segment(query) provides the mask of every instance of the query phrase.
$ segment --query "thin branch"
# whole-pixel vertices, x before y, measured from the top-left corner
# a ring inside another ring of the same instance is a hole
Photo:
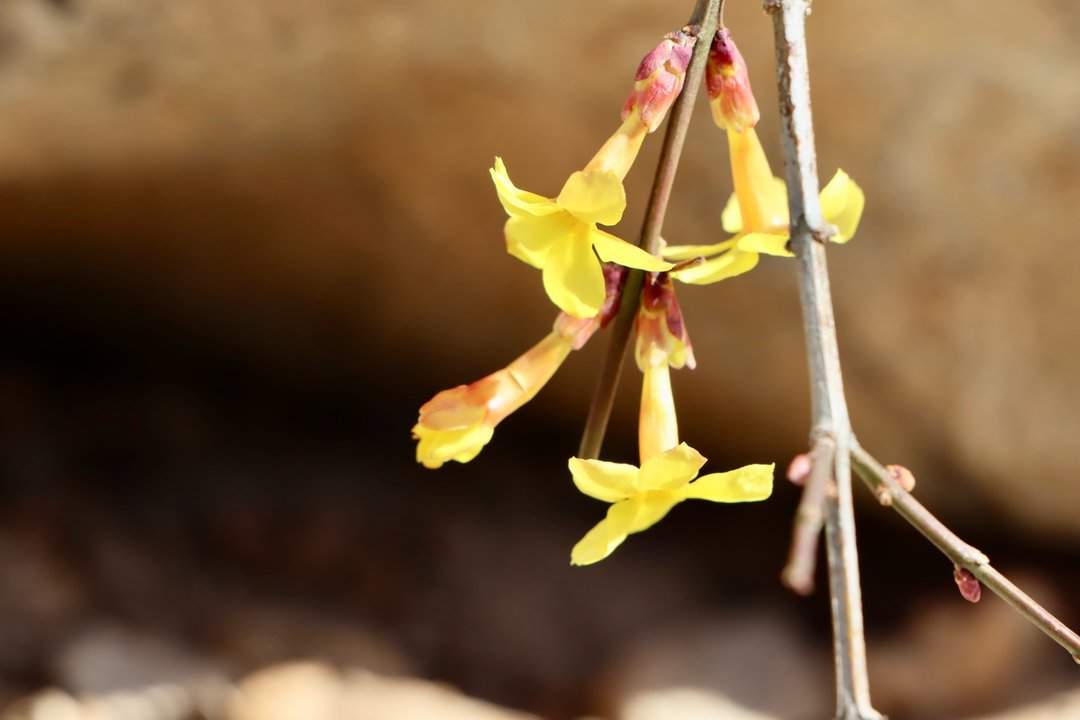
[[[705,69],[711,40],[716,30],[718,18],[724,0],[698,0],[687,26],[696,28],[697,41],[686,74],[682,91],[672,106],[656,172],[638,244],[651,253],[659,254],[661,231],[695,102]],[[640,298],[644,275],[643,271],[633,270],[628,275],[623,288],[620,309],[613,326],[610,344],[592,399],[578,454],[582,458],[598,458],[602,446]]]
[[[788,562],[781,573],[782,582],[792,590],[802,595],[809,595],[813,591],[818,543],[825,521],[825,507],[835,459],[835,444],[830,436],[822,436],[817,439],[809,455],[811,466],[796,514]]]
[[[830,464],[836,491],[834,497],[826,497],[826,530],[837,686],[837,718],[844,720],[872,720],[882,717],[870,704],[850,473],[851,430],[843,387],[823,239],[827,238],[819,201],[804,20],[809,10],[809,0],[765,0],[765,9],[773,14],[782,130],[793,249],[796,253],[812,395],[812,440],[815,454],[821,457],[823,438],[830,438],[835,447]],[[820,493],[820,486],[808,481],[806,491]],[[808,504],[816,499],[804,498]]]
[[[1004,600],[1020,614],[1071,654],[1076,662],[1080,663],[1080,636],[1035,601],[993,567],[986,555],[961,539],[938,519],[898,483],[889,471],[856,442],[851,448],[855,471],[874,494],[880,498],[888,498],[883,504],[890,506],[933,544],[956,565],[968,570],[984,585]]]

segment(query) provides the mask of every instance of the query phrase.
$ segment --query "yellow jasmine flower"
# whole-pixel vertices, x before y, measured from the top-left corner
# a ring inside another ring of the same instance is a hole
[[[670,269],[672,265],[597,227],[618,224],[627,205],[623,180],[632,166],[647,135],[657,129],[681,90],[696,37],[685,30],[668,34],[640,63],[635,76],[635,82],[621,112],[622,124],[583,169],[570,175],[556,199],[518,189],[510,179],[502,159],[497,157],[491,174],[501,203],[510,217],[505,226],[508,253],[542,271],[545,290],[555,305],[572,316],[583,318],[595,316],[605,299],[601,261],[653,272]]]
[[[708,474],[694,480],[706,460],[700,453],[683,443],[644,462],[640,469],[633,465],[575,458],[570,458],[569,467],[576,487],[587,496],[612,504],[603,520],[590,530],[572,550],[571,561],[573,565],[588,565],[606,558],[631,534],[644,530],[658,522],[676,505],[684,500],[695,499],[725,503],[759,501],[770,497],[772,489],[773,465],[749,465],[729,472]]]
[[[420,408],[418,422],[412,429],[412,435],[417,441],[416,460],[429,469],[437,469],[450,460],[464,463],[473,459],[492,438],[496,425],[533,398],[555,373],[572,350],[580,349],[602,325],[613,316],[619,300],[619,273],[608,273],[609,294],[601,314],[591,319],[578,319],[562,314],[557,318],[552,332],[528,351],[504,368],[468,385],[462,385],[440,392]]]
[[[491,173],[501,203],[510,217],[505,226],[508,253],[543,271],[544,288],[554,304],[564,312],[579,318],[592,317],[599,312],[605,298],[605,287],[601,261],[644,270],[659,271],[670,269],[672,265],[597,227],[619,223],[626,206],[625,192],[619,175],[609,171],[588,169],[571,174],[556,198],[548,198],[517,188],[511,181],[501,158],[496,158]]]
[[[756,267],[761,254],[788,257],[794,256],[786,246],[790,236],[786,184],[782,179],[774,176],[755,130],[759,112],[750,85],[745,63],[726,28],[717,32],[711,47],[707,72],[707,82],[715,123],[727,131],[734,190],[721,215],[723,230],[736,236],[719,243],[704,245],[671,246],[662,253],[667,260],[680,261],[703,258],[702,262],[674,271],[672,275],[682,281],[693,284],[708,284],[742,274]],[[863,191],[843,170],[839,170],[820,193],[823,218],[837,230],[830,239],[834,242],[845,243],[855,234],[865,203]]]

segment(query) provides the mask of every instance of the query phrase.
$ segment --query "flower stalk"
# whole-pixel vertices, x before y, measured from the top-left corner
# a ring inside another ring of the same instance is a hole
[[[687,24],[689,30],[697,39],[686,73],[683,88],[672,105],[655,176],[638,243],[639,247],[658,256],[661,248],[661,231],[699,88],[702,83],[710,49],[710,40],[715,34],[724,0],[698,0]],[[644,280],[644,272],[632,269],[627,275],[618,316],[613,324],[610,343],[592,398],[578,454],[579,458],[598,458],[610,417],[626,351],[633,328]]]

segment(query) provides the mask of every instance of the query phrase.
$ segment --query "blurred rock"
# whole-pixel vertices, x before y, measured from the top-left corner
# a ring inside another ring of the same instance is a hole
[[[648,720],[666,718],[728,717],[753,719],[774,717],[789,720],[811,720],[827,716],[831,712],[832,686],[828,657],[821,654],[781,613],[746,611],[729,613],[721,619],[675,624],[639,634],[631,646],[623,650],[624,660],[610,670],[602,691],[618,709],[616,714],[629,720]]]
[[[271,668],[252,675],[241,683],[229,706],[228,720],[292,720],[299,717],[308,720],[427,720],[435,717],[447,720],[529,720],[532,716],[501,709],[466,697],[451,688],[419,680],[379,676],[365,671],[357,671],[341,674],[326,666],[312,663],[295,663]]]
[[[888,639],[876,639],[869,644],[869,665],[876,707],[892,717],[958,717],[970,713],[1034,700],[1076,685],[1076,666],[1065,652],[1047,639],[995,596],[987,592],[980,603],[972,605],[955,596],[953,601],[925,602],[913,609],[908,625]],[[1021,574],[1013,579],[1055,613],[1063,609],[1042,582]]]

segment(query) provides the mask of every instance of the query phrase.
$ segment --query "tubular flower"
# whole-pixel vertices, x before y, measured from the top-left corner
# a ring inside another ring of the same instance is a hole
[[[613,318],[619,304],[622,273],[621,269],[610,266],[604,272],[608,293],[601,313],[592,318],[582,320],[562,313],[557,317],[552,332],[521,356],[504,368],[468,385],[462,385],[440,392],[420,408],[418,422],[412,429],[412,435],[418,442],[416,453],[417,461],[429,469],[437,469],[450,460],[464,463],[473,459],[491,439],[496,425],[533,398],[555,373],[571,351],[582,348],[595,332]]]
[[[790,234],[786,186],[782,179],[774,176],[754,128],[759,114],[750,86],[745,63],[727,30],[721,29],[714,40],[710,53],[707,79],[715,123],[727,131],[734,190],[721,215],[723,229],[735,236],[717,244],[705,245],[671,246],[662,253],[666,260],[683,261],[702,257],[704,261],[673,271],[672,275],[681,281],[693,284],[708,284],[742,274],[756,267],[761,254],[788,257],[794,256],[787,247]],[[843,170],[839,170],[820,193],[822,216],[836,229],[830,239],[837,243],[845,243],[854,236],[864,208],[865,198],[862,190]]]
[[[639,422],[639,454],[642,462],[678,445],[678,427],[670,376],[670,368],[695,367],[693,351],[672,282],[666,273],[648,278],[643,289],[641,302],[636,320],[635,358],[643,377]]]
[[[672,283],[665,273],[647,279],[636,321],[635,356],[643,377],[639,438],[640,469],[632,465],[574,458],[568,462],[574,483],[583,494],[612,504],[605,518],[584,536],[571,551],[571,564],[588,565],[606,558],[631,534],[644,530],[661,520],[676,504],[688,499],[700,499],[715,502],[742,502],[763,500],[771,495],[773,465],[751,465],[725,473],[715,473],[693,480],[707,460],[685,442],[680,445],[669,368],[694,367],[695,362],[692,349]]]
[[[646,529],[661,520],[676,504],[690,498],[725,503],[760,501],[769,497],[772,490],[773,465],[749,465],[729,472],[708,474],[694,480],[706,460],[700,453],[683,443],[644,462],[640,469],[632,465],[574,458],[569,459],[569,467],[576,487],[587,496],[612,504],[603,520],[590,530],[572,550],[571,563],[575,565],[593,564],[609,556],[629,535]]]
[[[504,226],[508,253],[542,271],[545,291],[556,306],[574,317],[587,318],[597,314],[605,297],[600,261],[655,272],[670,269],[672,265],[597,227],[618,224],[627,205],[622,181],[634,163],[646,135],[658,128],[675,98],[681,92],[695,37],[684,31],[668,34],[642,61],[635,76],[635,84],[622,110],[622,124],[583,169],[570,175],[556,199],[518,189],[511,181],[501,158],[496,158],[491,174],[500,201],[510,218]]]

